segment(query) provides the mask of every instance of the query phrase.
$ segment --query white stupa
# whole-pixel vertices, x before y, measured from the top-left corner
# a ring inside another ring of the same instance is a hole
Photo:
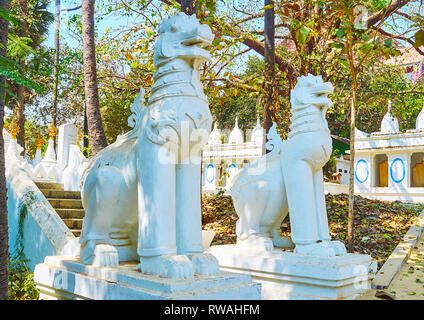
[[[209,145],[220,144],[222,144],[222,135],[219,129],[218,128],[218,121],[215,121],[213,129],[209,137],[208,142]]]
[[[262,145],[263,142],[264,130],[261,126],[259,117],[258,115],[256,125],[253,130],[251,136],[251,143],[255,145]]]
[[[399,124],[397,118],[393,116],[390,112],[391,106],[391,100],[389,100],[388,105],[388,110],[384,117],[381,123],[381,127],[380,132],[383,133],[398,133],[399,131]]]
[[[239,129],[238,124],[238,117],[236,117],[235,122],[235,126],[231,132],[229,136],[229,144],[240,144],[244,143],[243,134],[241,130]]]

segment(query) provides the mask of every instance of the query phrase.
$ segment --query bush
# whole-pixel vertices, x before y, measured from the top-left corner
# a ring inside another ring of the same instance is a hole
[[[9,260],[9,300],[38,300],[39,296],[39,292],[33,280],[33,273],[29,271],[27,266],[25,260]]]

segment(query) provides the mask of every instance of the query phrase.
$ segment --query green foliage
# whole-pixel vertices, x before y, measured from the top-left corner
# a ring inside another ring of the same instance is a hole
[[[358,89],[356,126],[361,130],[367,132],[374,132],[379,131],[382,118],[387,111],[388,100],[392,100],[392,108],[391,112],[398,118],[401,132],[415,127],[415,120],[422,107],[422,99],[423,95],[418,92],[424,92],[424,82],[411,82],[406,78],[404,69],[394,66],[381,63],[381,61],[372,61],[363,66],[362,71],[358,77]],[[350,103],[352,87],[352,80],[341,73],[338,77],[335,76],[333,83],[335,87],[335,91],[332,97],[334,104],[328,111],[327,116],[330,129],[333,134],[347,138],[349,137],[349,127]]]
[[[36,287],[35,283],[33,279],[33,272],[29,271],[25,260],[9,260],[9,287],[9,300],[38,300],[39,296],[39,291]]]
[[[424,30],[418,30],[414,35],[415,40],[414,45],[414,47],[419,47],[424,45]]]
[[[36,144],[36,140],[38,132],[38,129],[40,129],[40,132],[43,138],[44,143],[41,147],[41,153],[43,157],[47,148],[49,137],[48,132],[48,126],[44,125],[45,126],[37,126],[31,119],[27,119],[25,123],[25,138],[26,154],[30,159],[34,159],[37,148]]]
[[[15,61],[6,57],[0,56],[0,74],[4,75],[7,79],[12,80],[16,83],[35,90],[40,93],[43,92],[43,88],[33,81],[24,76],[20,72],[20,65]]]
[[[45,76],[44,70],[39,68],[40,64],[40,44],[48,30],[48,25],[52,20],[52,16],[46,9],[48,2],[47,0],[34,0],[26,2],[27,10],[27,14],[23,16],[21,7],[22,3],[16,0],[12,0],[10,9],[7,13],[3,8],[0,12],[0,15],[9,21],[9,28],[7,48],[7,57],[0,57],[0,73],[6,77],[7,81],[5,102],[12,108],[18,105],[18,100],[17,93],[19,84],[26,87],[25,94],[28,97],[33,89],[37,94],[45,93],[46,88],[46,84],[39,80]],[[26,99],[25,103],[29,103],[31,99]],[[24,28],[26,33],[23,37]],[[23,28],[24,21],[26,27]]]
[[[243,129],[247,129],[251,128],[255,125],[257,116],[262,114],[262,108],[258,101],[259,101],[259,95],[251,97],[247,92],[243,92],[236,96],[229,96],[212,100],[210,106],[212,113],[216,118],[218,120],[220,129],[225,129],[232,130],[235,123],[235,118],[237,115],[239,122],[239,128]]]
[[[424,92],[424,82],[411,82],[406,78],[404,69],[394,66],[383,64],[384,60],[374,60],[364,64],[358,79],[357,127],[363,131],[368,132],[379,131],[382,118],[387,111],[388,100],[392,99],[392,112],[399,120],[401,131],[414,128],[416,118],[422,107],[422,95],[418,92]],[[254,125],[257,114],[262,115],[262,107],[259,102],[261,94],[243,91],[234,97],[229,90],[227,95],[210,96],[210,104],[213,115],[217,118],[220,124],[220,129],[230,129],[234,126],[235,116],[238,115],[240,128],[247,129]],[[333,74],[330,79],[336,89],[331,97],[335,104],[328,110],[327,118],[331,133],[348,139],[350,135],[349,121],[352,86],[351,78],[344,71],[340,70]],[[260,77],[263,73],[264,60],[253,56],[247,60],[245,69],[237,75],[242,81],[253,77],[260,87]],[[289,106],[288,98],[280,96],[282,106]],[[279,53],[292,60],[291,54],[280,49]],[[283,108],[280,112],[281,118],[288,119]]]
[[[25,260],[24,247],[24,222],[27,216],[28,212],[28,207],[30,207],[35,199],[34,192],[30,191],[24,195],[21,203],[18,208],[19,215],[18,224],[18,230],[15,245],[14,260]]]
[[[11,33],[10,32],[8,36],[7,53],[8,57],[10,57],[14,59],[19,59],[24,57],[30,54],[35,54],[35,52],[29,44],[32,42],[32,39],[28,37],[20,37]]]
[[[24,222],[28,213],[28,208],[35,199],[34,192],[29,192],[23,196],[23,200],[18,208],[19,213],[17,239],[16,237],[15,249],[13,256],[9,261],[8,272],[9,270],[9,300],[38,300],[39,292],[33,280],[33,273],[28,270],[27,263],[28,261],[25,256],[24,251],[23,236],[24,238]]]
[[[332,174],[336,172],[336,159],[337,159],[339,154],[339,150],[337,149],[333,149],[332,153],[330,157],[330,158],[326,164],[323,169],[324,178],[330,179],[331,181],[332,175]]]

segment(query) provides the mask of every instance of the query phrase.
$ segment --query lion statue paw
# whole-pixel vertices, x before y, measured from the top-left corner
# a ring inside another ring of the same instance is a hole
[[[306,255],[316,256],[323,257],[332,257],[341,255],[346,254],[346,250],[344,244],[339,241],[325,241],[321,242],[304,245],[299,245],[301,244],[296,245],[295,250],[294,248],[294,253]]]
[[[97,240],[89,240],[81,246],[80,253],[80,260],[85,264],[92,264],[93,266],[106,267],[111,267],[119,265],[119,257],[116,248],[110,245],[106,244],[100,244],[95,241]]]
[[[157,256],[150,256],[152,257],[145,256],[140,258],[140,263],[136,268],[145,274],[150,274],[174,279],[179,280],[188,279],[192,279],[194,276],[194,271],[193,264],[187,256],[183,255],[161,255]]]
[[[210,276],[218,275],[220,272],[218,260],[211,254],[206,252],[202,253],[200,253],[192,254],[188,255],[188,257],[191,261],[193,265],[195,274]]]
[[[237,238],[237,246],[242,249],[254,250],[263,251],[272,251],[274,248],[273,242],[271,238],[266,237],[259,235],[251,235],[244,239]]]

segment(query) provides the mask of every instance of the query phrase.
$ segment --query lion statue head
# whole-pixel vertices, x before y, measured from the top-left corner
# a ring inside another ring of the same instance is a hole
[[[171,60],[178,58],[186,60],[191,60],[195,59],[201,62],[210,60],[211,58],[209,51],[205,48],[211,46],[214,36],[209,26],[208,25],[200,24],[195,16],[189,16],[182,12],[181,12],[163,21],[159,28],[159,37],[155,45],[154,58],[155,65],[159,66]]]
[[[322,76],[316,76],[309,74],[306,76],[301,76],[298,81],[295,87],[291,92],[291,96],[290,100],[293,110],[301,106],[310,105],[314,105],[322,109],[326,109],[334,104],[332,102],[328,97],[328,95],[333,93],[334,89],[333,85],[329,82],[323,82]]]

